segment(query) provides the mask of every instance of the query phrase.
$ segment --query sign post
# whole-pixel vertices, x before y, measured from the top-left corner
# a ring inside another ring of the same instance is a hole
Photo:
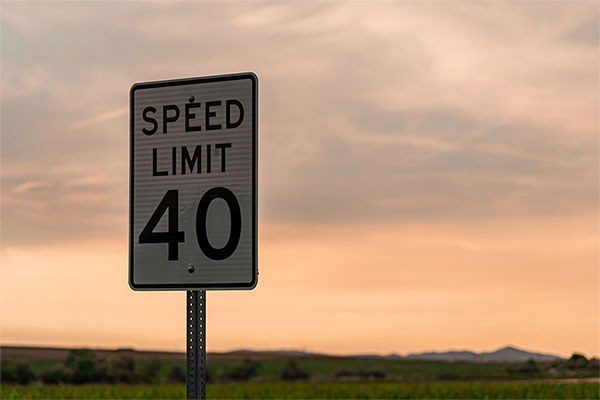
[[[130,182],[129,283],[133,290],[187,290],[186,336],[188,382],[187,397],[192,399],[205,398],[206,354],[206,290],[249,290],[256,286],[258,277],[257,260],[257,160],[258,135],[257,94],[258,78],[252,72],[228,75],[139,83],[132,86],[130,93]]]
[[[191,290],[187,292],[187,312],[186,316],[187,324],[187,340],[186,344],[187,350],[187,399],[205,399],[206,395],[206,390],[205,386],[206,378],[206,291],[203,290],[199,291]]]

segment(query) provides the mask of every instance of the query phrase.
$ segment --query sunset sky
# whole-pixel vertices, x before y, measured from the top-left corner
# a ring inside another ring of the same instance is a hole
[[[208,351],[221,351],[238,348],[293,349],[334,353],[401,353],[454,349],[493,350],[506,344],[563,355],[577,352],[600,355],[599,240],[599,2],[492,3],[474,2],[291,2],[287,3],[16,2],[1,2],[1,343],[58,346],[133,347],[140,349],[184,350],[185,296],[182,292],[133,292],[128,285],[128,90],[134,82],[250,71],[259,75],[259,205],[259,284],[253,292],[208,292]]]

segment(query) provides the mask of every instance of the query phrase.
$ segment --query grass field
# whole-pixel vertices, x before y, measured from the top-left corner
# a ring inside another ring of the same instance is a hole
[[[207,397],[214,399],[600,399],[600,385],[596,383],[523,382],[501,383],[405,383],[379,382],[369,383],[363,382],[305,383],[260,383],[212,384],[208,386]],[[91,386],[47,386],[41,387],[25,386],[21,387],[4,385],[0,390],[0,397],[7,400],[19,399],[185,399],[185,385],[113,385]]]
[[[471,363],[465,362],[443,363],[431,361],[409,360],[392,360],[349,358],[309,358],[296,360],[299,367],[307,372],[313,377],[331,378],[339,371],[380,370],[391,379],[412,381],[416,380],[457,379],[484,379],[519,378],[519,376],[512,375],[507,372],[507,364],[497,363]],[[287,359],[266,359],[261,361],[257,376],[268,379],[278,379]],[[213,376],[218,376],[227,365],[233,363],[229,360],[208,360],[209,368]],[[522,376],[526,379],[532,376]]]
[[[559,373],[551,376],[543,373],[509,373],[508,368],[516,364],[502,363],[439,362],[438,361],[365,359],[356,358],[301,358],[296,360],[300,368],[308,372],[310,376],[324,380],[332,380],[338,371],[378,370],[384,372],[389,379],[411,382],[418,381],[453,380],[461,381],[478,380],[520,380],[552,378],[580,378],[595,377],[599,374],[595,371],[571,372],[567,375]],[[267,380],[278,380],[288,359],[261,359],[256,377]],[[240,359],[209,359],[208,366],[209,372],[212,377],[218,377],[225,368],[240,363]],[[166,382],[166,377],[173,365],[178,365],[182,368],[186,368],[186,361],[162,361],[160,365],[158,374],[160,382]],[[51,361],[28,363],[34,372],[38,374],[60,363]],[[149,361],[136,361],[136,368],[141,371]]]
[[[219,399],[518,399],[600,399],[600,386],[597,360],[588,360],[581,356],[545,363],[521,362],[455,362],[366,357],[342,357],[322,355],[295,355],[271,353],[239,352],[208,355],[208,369],[209,375],[208,398]],[[185,399],[185,385],[176,382],[185,382],[186,361],[182,354],[145,353],[126,351],[82,351],[19,349],[9,350],[8,360],[2,359],[3,384],[0,390],[0,399]],[[289,372],[294,369],[303,373],[293,377],[302,380],[291,382]],[[62,371],[59,379],[52,380],[52,371]],[[30,382],[29,386],[17,386],[7,382]],[[106,382],[123,382],[114,385]],[[76,381],[81,385],[69,385]],[[63,382],[65,386],[53,384]],[[27,376],[27,380],[17,378]]]

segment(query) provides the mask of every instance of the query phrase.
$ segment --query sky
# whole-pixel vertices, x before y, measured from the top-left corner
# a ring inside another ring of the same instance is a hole
[[[184,292],[133,292],[128,285],[128,89],[136,82],[252,71],[259,75],[259,283],[254,291],[208,292],[208,350],[255,349],[293,349],[333,353],[404,353],[452,349],[493,350],[506,344],[556,354],[600,355],[599,238],[599,4],[595,2],[225,2],[1,2],[1,222],[0,343],[5,344],[184,350]]]

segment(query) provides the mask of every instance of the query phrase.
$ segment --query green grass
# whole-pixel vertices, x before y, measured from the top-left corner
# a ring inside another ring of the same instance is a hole
[[[313,377],[332,378],[338,371],[380,370],[386,373],[388,377],[395,379],[410,380],[456,379],[484,379],[507,378],[515,379],[520,377],[507,372],[508,363],[488,363],[448,362],[405,360],[393,360],[349,358],[316,358],[296,359],[299,367],[306,371]],[[287,359],[259,359],[260,366],[256,376],[271,380],[279,378]],[[214,376],[219,376],[222,370],[228,366],[239,364],[242,359],[213,359],[209,357],[208,362],[210,372]],[[39,362],[35,361],[28,363],[36,374],[61,363],[55,362]],[[162,361],[159,376],[164,377],[175,363],[185,368],[187,362],[183,361]],[[148,361],[136,361],[136,366],[139,370]]]
[[[566,377],[577,378],[594,377],[598,375],[595,370],[576,372],[572,372],[568,375],[561,374],[551,375],[545,373],[523,374],[509,373],[507,368],[520,364],[502,363],[442,362],[438,361],[373,359],[361,358],[314,358],[299,358],[295,360],[300,368],[308,372],[310,376],[326,380],[334,378],[337,372],[341,371],[378,370],[384,372],[389,379],[407,381],[460,380],[509,380],[555,378],[562,378]],[[287,360],[285,359],[259,359],[260,366],[257,372],[258,377],[270,380],[278,380]],[[208,365],[211,376],[218,377],[223,369],[228,365],[237,364],[241,360],[208,359]],[[185,367],[185,363],[180,364]]]
[[[506,364],[488,363],[468,363],[464,362],[444,363],[429,361],[397,360],[326,358],[311,358],[297,360],[299,366],[312,376],[333,377],[337,371],[379,370],[385,372],[388,377],[396,379],[409,380],[461,379],[482,379],[505,378],[510,376],[506,370]],[[270,360],[270,362],[262,362],[259,375],[277,379],[285,363],[285,360]]]
[[[208,386],[208,398],[219,399],[399,399],[600,399],[600,387],[598,383],[517,382],[507,383],[435,383],[351,382],[347,383],[338,382],[334,383],[260,383],[212,384]],[[52,387],[48,386],[39,387],[27,386],[22,387],[4,385],[0,390],[0,397],[7,400],[18,399],[183,399],[185,395],[185,385],[109,385]]]

